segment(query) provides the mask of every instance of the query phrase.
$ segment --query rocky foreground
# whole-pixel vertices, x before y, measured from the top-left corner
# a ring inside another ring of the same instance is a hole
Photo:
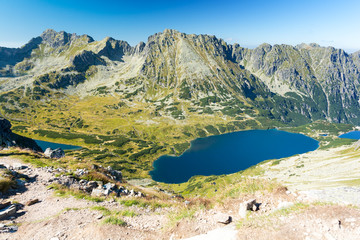
[[[50,168],[36,168],[11,157],[0,157],[1,166],[15,176],[16,185],[12,186],[8,193],[2,195],[2,200],[0,206],[0,239],[116,239],[182,239],[186,238],[195,239],[357,239],[360,234],[360,211],[357,207],[350,205],[341,205],[322,203],[318,199],[310,201],[305,199],[304,195],[289,191],[285,188],[279,188],[273,192],[258,192],[254,194],[243,194],[239,198],[227,199],[218,202],[197,198],[184,199],[180,197],[151,188],[136,187],[129,185],[123,186],[83,180],[77,181],[66,175],[66,170]],[[60,185],[72,190],[87,192],[87,195],[73,195],[61,190]],[[118,180],[123,181],[120,175],[110,169],[104,168],[99,170],[111,174]],[[85,173],[83,169],[79,169],[75,172],[80,175]]]

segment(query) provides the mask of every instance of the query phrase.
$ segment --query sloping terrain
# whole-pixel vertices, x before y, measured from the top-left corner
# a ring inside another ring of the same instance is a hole
[[[58,32],[49,29],[19,49],[0,48],[0,114],[13,122],[13,132],[34,138],[45,140],[54,139],[58,142],[79,145],[86,147],[77,157],[84,158],[94,155],[99,163],[105,163],[123,171],[125,175],[145,176],[156,158],[164,154],[181,154],[194,138],[246,129],[264,129],[292,125],[299,125],[318,120],[340,123],[359,124],[359,53],[349,54],[339,49],[321,47],[315,44],[294,46],[264,44],[254,49],[241,48],[238,44],[231,45],[214,36],[187,34],[170,29],[150,36],[147,42],[132,47],[126,42],[108,37],[100,41],[95,41],[89,36]]]
[[[127,42],[106,38],[101,41],[95,41],[87,35],[79,36],[47,29],[40,37],[32,40],[22,48],[18,49],[1,48],[2,70],[1,86],[3,107],[3,115],[18,115],[25,112],[26,106],[19,106],[15,97],[27,97],[31,100],[48,101],[53,98],[60,99],[76,96],[83,98],[97,95],[106,96],[113,96],[126,102],[130,101],[136,106],[143,108],[140,103],[151,102],[156,108],[153,114],[157,116],[168,116],[181,121],[199,113],[216,114],[233,117],[246,115],[271,118],[287,123],[302,123],[320,119],[326,119],[333,122],[357,123],[360,112],[358,104],[359,53],[350,54],[338,49],[321,47],[315,44],[294,46],[264,44],[254,49],[244,49],[237,44],[231,45],[213,36],[186,34],[170,30],[150,36],[147,43],[140,43],[132,48]],[[162,113],[162,103],[168,105],[175,102],[180,105]]]

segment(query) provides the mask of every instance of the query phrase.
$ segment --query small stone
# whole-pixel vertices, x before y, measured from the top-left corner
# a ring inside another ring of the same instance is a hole
[[[28,200],[30,201],[26,202],[26,204],[24,205],[29,206],[30,206],[39,202],[39,199],[35,198],[37,199]]]
[[[103,187],[108,190],[110,190],[114,189],[116,185],[113,183],[108,183],[103,186]]]
[[[256,203],[256,199],[251,199],[249,200],[244,202],[240,204],[239,209],[239,215],[241,218],[245,218],[247,214],[248,209],[249,210],[253,211],[257,211],[260,204],[258,204]]]
[[[222,213],[219,213],[215,215],[216,221],[223,224],[228,224],[232,222],[232,217],[226,214]]]
[[[87,186],[94,188],[98,187],[98,183],[95,181],[89,181],[88,183],[87,181]]]
[[[102,189],[103,187],[103,182],[101,181],[96,181],[97,185],[97,187]]]
[[[28,168],[27,167],[27,166],[20,163],[14,163],[12,167],[14,170],[20,170]]]
[[[256,205],[256,199],[253,199],[249,200],[245,202],[246,206],[246,209],[249,210],[253,210],[253,206]]]
[[[258,206],[255,204],[254,203],[251,210],[253,211],[257,211],[258,210]]]
[[[136,192],[132,189],[131,188],[129,196],[136,196],[137,192]]]
[[[82,178],[79,182],[79,184],[83,185],[87,184],[88,181],[83,179]]]

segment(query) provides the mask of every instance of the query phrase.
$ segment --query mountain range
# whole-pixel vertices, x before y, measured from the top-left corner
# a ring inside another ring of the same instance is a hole
[[[215,36],[188,34],[166,29],[149,37],[147,43],[140,42],[137,46],[131,46],[126,42],[108,37],[100,41],[95,41],[91,36],[71,34],[48,29],[38,37],[32,39],[21,48],[0,48],[0,101],[2,106],[1,113],[4,117],[26,121],[37,111],[37,106],[45,102],[72,98],[85,99],[110,96],[119,100],[111,108],[129,107],[146,111],[151,104],[151,118],[164,117],[178,121],[185,121],[193,115],[215,115],[221,118],[239,119],[243,118],[250,119],[264,118],[295,125],[322,119],[330,122],[360,124],[359,92],[360,88],[360,52],[349,54],[343,50],[330,47],[322,47],[316,44],[301,44],[296,46],[263,44],[253,49],[244,48],[237,44],[229,44]],[[81,121],[88,121],[82,115]]]

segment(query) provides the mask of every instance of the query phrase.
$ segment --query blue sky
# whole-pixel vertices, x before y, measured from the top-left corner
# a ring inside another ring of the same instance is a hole
[[[133,46],[141,41],[147,42],[147,37],[157,32],[162,32],[165,28],[175,29],[185,33],[206,34],[216,35],[229,43],[237,43],[246,47],[254,47],[265,42],[272,44],[288,44],[295,45],[303,42],[307,43],[316,42],[323,46],[333,46],[351,51],[360,50],[360,13],[359,15],[360,1],[354,0],[342,0],[338,1],[330,0],[302,0],[276,0],[272,1],[260,0],[228,0],[216,1],[162,0],[136,1],[102,0],[0,0],[0,46],[18,47],[27,42],[33,37],[39,36],[45,29],[51,28],[57,31],[63,30],[67,32],[81,34],[88,34],[96,40],[100,40],[107,36],[127,41]]]

